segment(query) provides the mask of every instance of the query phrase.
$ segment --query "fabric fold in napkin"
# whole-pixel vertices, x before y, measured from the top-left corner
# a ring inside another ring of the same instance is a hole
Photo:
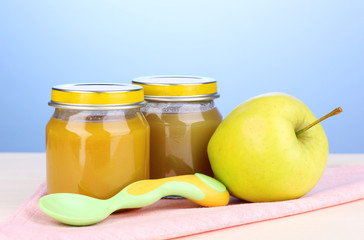
[[[113,214],[105,220],[95,225],[84,227],[74,227],[61,224],[44,214],[38,207],[38,199],[45,194],[46,187],[43,183],[35,194],[20,208],[8,222],[0,224],[0,239],[85,239],[89,240],[96,239],[163,239],[189,235],[241,225],[283,217],[320,209],[358,200],[364,198],[364,165],[355,167],[327,168],[316,187],[302,198],[293,200],[267,203],[246,203],[232,197],[228,206],[209,208],[200,207],[186,199],[163,199],[150,206],[138,209],[128,210]]]

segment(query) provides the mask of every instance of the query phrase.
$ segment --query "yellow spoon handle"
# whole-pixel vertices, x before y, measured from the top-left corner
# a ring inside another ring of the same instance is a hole
[[[113,197],[119,199],[124,203],[120,206],[121,208],[128,207],[143,207],[151,204],[163,197],[171,195],[176,195],[184,197],[202,206],[210,207],[227,205],[229,201],[230,196],[225,186],[217,180],[208,176],[197,173],[194,175],[185,175],[165,178],[152,180],[144,180],[136,182],[128,186],[123,190],[121,195]]]

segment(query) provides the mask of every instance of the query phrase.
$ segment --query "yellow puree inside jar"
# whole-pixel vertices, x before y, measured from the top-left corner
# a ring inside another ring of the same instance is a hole
[[[132,118],[120,120],[92,121],[83,121],[70,119],[67,121],[52,117],[47,126],[46,130],[47,142],[46,140],[47,163],[47,193],[66,192],[83,194],[93,197],[103,199],[110,198],[130,183],[140,180],[149,178],[149,128],[140,112]]]

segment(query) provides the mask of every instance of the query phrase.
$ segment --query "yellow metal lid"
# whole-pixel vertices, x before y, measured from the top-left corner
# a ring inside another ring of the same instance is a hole
[[[190,76],[149,76],[137,78],[132,81],[133,84],[141,86],[144,88],[145,98],[146,100],[165,101],[193,101],[208,100],[218,98],[217,87],[216,80],[211,78],[204,77]]]
[[[54,86],[52,89],[51,101],[49,103],[50,106],[61,108],[86,109],[94,110],[109,109],[119,109],[140,107],[144,105],[144,92],[142,87],[134,85],[128,84],[104,83],[77,83],[75,84],[67,84]]]

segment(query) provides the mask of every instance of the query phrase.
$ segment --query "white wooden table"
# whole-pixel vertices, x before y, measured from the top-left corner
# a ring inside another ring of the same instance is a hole
[[[180,239],[269,239],[318,239],[323,240],[330,239],[364,239],[364,200],[333,207],[288,217],[239,226],[221,230],[185,237]],[[45,181],[46,172],[45,163],[45,153],[0,153],[0,222],[7,221],[20,205],[26,201],[34,193],[41,183]],[[364,154],[330,154],[328,161],[328,167],[346,166],[353,165],[364,165]]]

